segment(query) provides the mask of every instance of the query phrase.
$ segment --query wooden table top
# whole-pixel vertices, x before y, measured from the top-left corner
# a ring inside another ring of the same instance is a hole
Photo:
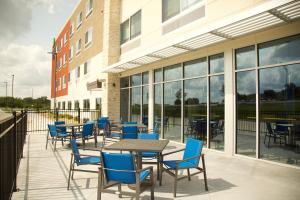
[[[139,128],[147,128],[147,126],[143,124],[127,124],[113,123],[114,126],[122,128],[122,127],[127,126],[137,126]]]
[[[61,124],[55,126],[57,127],[69,127],[82,126],[85,124],[83,123],[70,123],[66,124]]]
[[[169,140],[151,140],[133,139],[124,139],[103,148],[106,150],[121,150],[126,151],[145,152],[162,152],[169,142]]]

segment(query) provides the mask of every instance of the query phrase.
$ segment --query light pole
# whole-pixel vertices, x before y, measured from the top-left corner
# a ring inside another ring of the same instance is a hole
[[[12,76],[12,97],[14,97],[13,92],[13,88],[14,84],[13,86],[14,82],[14,73]]]
[[[57,60],[57,55],[56,48],[55,39],[54,37],[53,42],[52,50],[51,52],[47,52],[52,55],[52,60],[56,61],[55,62],[54,71],[54,109],[56,109],[56,76]]]
[[[7,86],[8,82],[7,81],[3,82],[5,83],[6,91],[5,105],[6,108],[7,106]]]

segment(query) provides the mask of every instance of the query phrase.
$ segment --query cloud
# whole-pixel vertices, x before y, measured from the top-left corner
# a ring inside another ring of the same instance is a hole
[[[51,65],[51,55],[47,55],[47,51],[38,45],[21,45],[12,43],[4,50],[0,50],[0,80],[4,81],[8,81],[9,88],[11,88],[11,78],[13,73],[15,76],[15,80],[14,95],[24,97],[31,96],[32,88],[34,92],[34,97],[45,96],[50,96],[50,87]],[[1,96],[5,95],[5,90],[2,86],[0,94]],[[9,90],[9,95],[11,95],[10,89]]]

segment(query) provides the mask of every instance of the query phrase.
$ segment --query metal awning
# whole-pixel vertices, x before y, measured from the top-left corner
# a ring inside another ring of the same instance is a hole
[[[178,38],[163,44],[159,44],[153,49],[148,49],[142,52],[134,58],[128,58],[107,67],[100,72],[119,73],[129,69],[135,68],[177,55],[195,50],[204,47],[224,41],[232,39],[254,32],[280,24],[288,23],[297,20],[300,16],[300,0],[274,0],[267,2],[247,11],[241,13],[228,19],[221,20],[207,27],[202,28],[191,33],[187,33],[184,37]]]
[[[105,79],[96,79],[98,80],[91,82],[89,82],[85,85],[87,85],[87,90],[90,91],[95,91],[100,90],[102,89],[102,85],[104,85],[101,83],[105,82]]]

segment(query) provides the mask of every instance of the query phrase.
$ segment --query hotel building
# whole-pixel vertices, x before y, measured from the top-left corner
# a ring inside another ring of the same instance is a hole
[[[288,0],[233,0],[227,1],[217,0],[81,0],[58,35],[54,47],[57,52],[53,57],[52,70],[52,105],[62,109],[74,109],[79,107],[86,109],[101,109],[103,115],[117,120],[145,122],[151,129],[155,123],[160,123],[160,137],[183,143],[190,136],[205,140],[206,148],[232,156],[239,156],[292,166],[300,166],[300,14],[300,1]]]

